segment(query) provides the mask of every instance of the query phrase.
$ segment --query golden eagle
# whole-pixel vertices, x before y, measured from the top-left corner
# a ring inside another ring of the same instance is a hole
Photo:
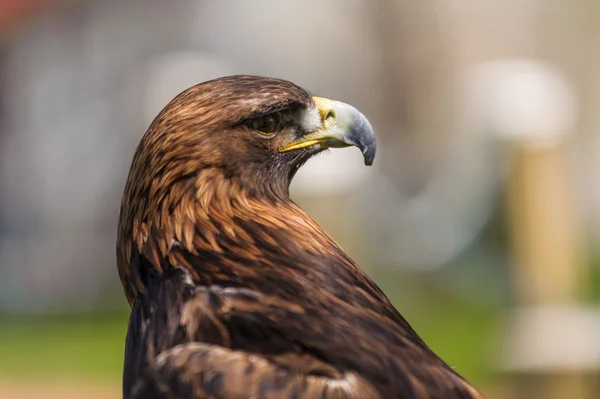
[[[233,399],[268,398],[352,398],[356,399],[395,398],[482,398],[481,394],[442,361],[423,342],[377,286],[315,221],[290,199],[288,189],[294,174],[309,158],[330,147],[356,146],[362,151],[366,164],[372,164],[376,148],[373,130],[367,119],[351,105],[309,95],[305,90],[288,81],[254,76],[230,76],[202,83],[179,94],[155,117],[136,150],[123,196],[118,230],[117,253],[119,274],[132,311],[126,341],[123,389],[125,398]]]

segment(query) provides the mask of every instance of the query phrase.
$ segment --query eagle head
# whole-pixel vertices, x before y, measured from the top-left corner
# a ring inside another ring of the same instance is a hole
[[[245,216],[252,219],[262,210],[260,204],[274,205],[290,202],[288,192],[291,180],[299,168],[314,155],[329,148],[355,146],[361,150],[366,164],[371,165],[374,159],[376,146],[373,129],[365,116],[348,104],[311,95],[299,86],[284,80],[244,75],[224,77],[202,83],[187,89],[170,101],[154,120],[141,140],[135,153],[122,200],[117,251],[120,275],[130,302],[144,285],[137,265],[131,264],[134,250],[152,260],[154,270],[161,270],[163,261],[173,245],[183,244],[194,253],[203,245],[222,250],[219,239],[227,235],[236,235],[234,220],[241,219],[240,209],[247,211]]]

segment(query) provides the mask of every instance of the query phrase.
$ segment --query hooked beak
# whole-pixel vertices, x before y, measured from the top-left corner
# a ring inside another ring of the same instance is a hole
[[[323,148],[338,148],[354,146],[360,149],[364,158],[365,165],[372,165],[375,157],[376,147],[376,142],[373,128],[365,116],[355,108],[348,104],[319,97],[313,97],[313,98],[321,119],[321,127],[315,131],[305,134],[297,140],[283,147],[278,151],[285,152],[310,147],[315,145],[319,145]]]

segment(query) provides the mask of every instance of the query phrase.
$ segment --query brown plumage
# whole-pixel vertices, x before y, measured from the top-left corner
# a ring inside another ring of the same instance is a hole
[[[206,82],[186,90],[169,103],[150,126],[136,151],[124,193],[119,224],[117,251],[119,274],[132,310],[126,344],[124,379],[124,398],[233,398],[347,398],[362,399],[405,398],[483,398],[476,390],[431,352],[371,279],[344,252],[329,235],[288,197],[288,187],[296,171],[307,159],[329,147],[354,145],[362,149],[367,164],[373,161],[375,146],[371,127],[361,113],[344,104],[310,96],[305,90],[287,81],[249,76],[233,76]]]

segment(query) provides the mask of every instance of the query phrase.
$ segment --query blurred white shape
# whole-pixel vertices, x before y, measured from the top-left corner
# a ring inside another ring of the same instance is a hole
[[[502,355],[504,368],[513,371],[535,371],[558,372],[570,370],[598,370],[600,366],[600,341],[598,337],[600,330],[600,314],[597,309],[592,308],[569,306],[558,306],[556,307],[541,307],[521,308],[512,315],[506,343],[508,349]]]
[[[536,145],[551,144],[572,130],[577,116],[577,103],[573,91],[563,76],[549,64],[533,60],[500,60],[481,64],[468,71],[467,80],[468,99],[467,107],[472,113],[473,118],[489,128],[502,139],[523,141]]]
[[[371,168],[365,167],[362,154],[357,150],[352,149],[340,150],[334,150],[318,156],[308,161],[298,172],[291,187],[292,195],[296,192],[303,195],[320,196],[334,195],[346,192],[354,188],[364,185],[365,179],[369,176]]]
[[[373,245],[380,261],[403,268],[431,269],[443,266],[461,253],[477,236],[490,215],[493,203],[500,184],[499,162],[479,131],[463,130],[450,127],[454,132],[454,137],[443,158],[439,160],[436,170],[422,191],[410,197],[402,193],[398,188],[393,175],[379,176],[372,182],[369,188],[377,196],[371,195],[371,213],[372,233],[378,235]],[[383,146],[379,155],[402,157],[402,154],[387,152]]]
[[[144,110],[144,121],[151,122],[167,103],[177,95],[186,89],[199,83],[219,77],[232,74],[232,68],[225,62],[217,59],[217,56],[192,51],[165,52],[150,60],[148,64]]]

